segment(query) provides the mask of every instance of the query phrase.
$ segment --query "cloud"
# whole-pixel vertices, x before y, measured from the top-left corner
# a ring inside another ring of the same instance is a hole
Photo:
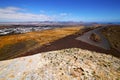
[[[0,18],[1,22],[3,20],[11,20],[24,21],[50,21],[54,20],[54,17],[43,14],[37,14],[27,13],[21,12],[23,9],[24,11],[24,9],[16,7],[7,7],[3,8],[0,8]]]
[[[4,13],[5,14],[10,13],[14,13],[19,10],[23,10],[21,8],[13,7],[6,7],[4,8],[0,8],[0,13]]]
[[[68,16],[70,14],[66,13],[60,13],[60,16]]]

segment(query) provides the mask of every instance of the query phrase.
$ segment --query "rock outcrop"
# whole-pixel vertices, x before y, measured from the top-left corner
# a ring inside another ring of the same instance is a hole
[[[0,61],[0,80],[116,80],[120,79],[120,59],[117,58],[111,55],[107,55],[103,53],[99,53],[86,50],[84,50],[77,48],[73,48],[69,49],[65,49],[57,51],[54,51],[43,53],[38,54],[26,57],[19,58],[5,61]]]

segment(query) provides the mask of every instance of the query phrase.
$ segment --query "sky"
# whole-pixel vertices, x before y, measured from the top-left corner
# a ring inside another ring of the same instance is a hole
[[[120,22],[120,0],[0,0],[0,22],[16,22],[33,21],[75,21],[92,22]]]

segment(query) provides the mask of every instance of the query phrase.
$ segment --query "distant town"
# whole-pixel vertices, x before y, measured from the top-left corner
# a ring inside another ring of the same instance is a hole
[[[42,22],[40,23],[36,22],[32,22],[30,25],[29,22],[21,23],[16,23],[18,22],[14,23],[0,23],[0,36],[2,36],[12,34],[19,34],[33,31],[39,31],[43,30],[56,28],[61,27],[63,27],[63,24],[65,27],[65,24],[69,25],[67,24],[71,25],[75,25],[77,23],[72,24],[74,23],[70,24],[70,21],[69,23],[67,22],[68,23],[63,22],[65,23],[53,22]]]
[[[0,36],[11,34],[19,34],[33,31],[39,31],[49,29],[55,28],[50,26],[46,26],[40,27],[42,26],[34,27],[36,26],[27,27],[19,26],[21,27],[16,27],[8,28],[4,28],[0,29]]]

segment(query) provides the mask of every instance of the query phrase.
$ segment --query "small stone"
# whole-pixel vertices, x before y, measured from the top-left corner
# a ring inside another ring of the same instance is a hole
[[[59,69],[62,70],[62,68]]]

